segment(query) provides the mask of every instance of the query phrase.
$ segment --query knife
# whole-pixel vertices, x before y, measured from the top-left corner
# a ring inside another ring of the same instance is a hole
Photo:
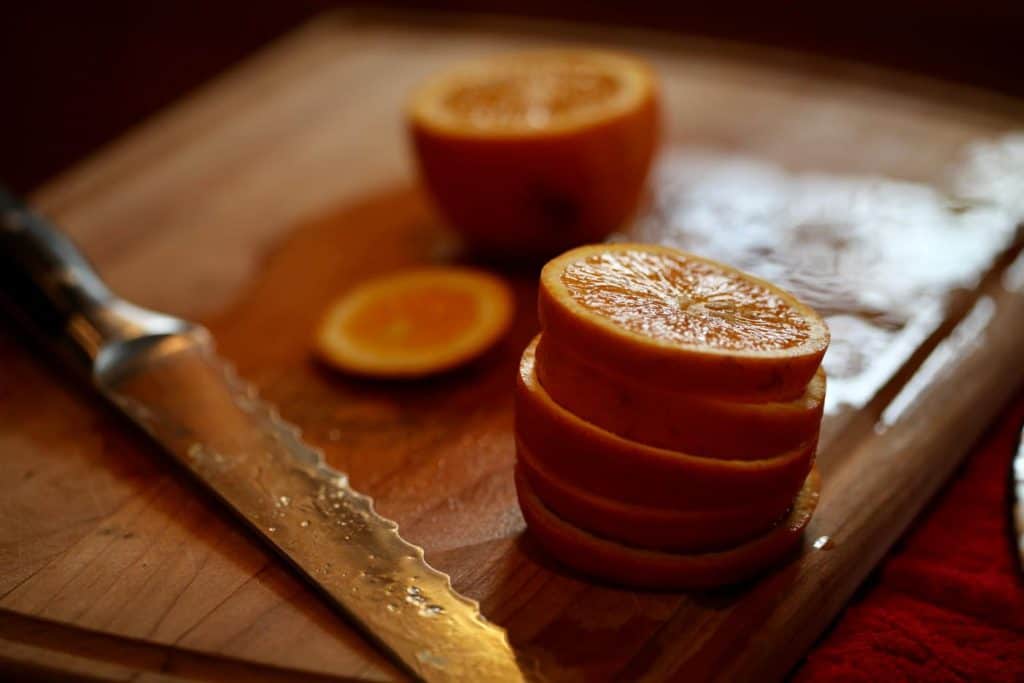
[[[1010,483],[1011,492],[1010,501],[1010,510],[1014,548],[1018,570],[1024,574],[1024,422],[1021,423],[1017,436],[1016,447],[1011,460]]]
[[[448,576],[427,565],[422,549],[401,539],[396,523],[375,513],[372,499],[353,490],[344,474],[326,465],[322,453],[304,443],[297,428],[289,424],[215,353],[212,335],[200,325],[135,306],[111,293],[70,240],[0,187],[0,289],[14,315],[55,346],[73,367],[87,375],[93,386],[211,490],[333,604],[353,620],[411,674],[426,681],[526,681],[527,669],[509,644],[504,631],[481,616],[478,603],[456,593]]]

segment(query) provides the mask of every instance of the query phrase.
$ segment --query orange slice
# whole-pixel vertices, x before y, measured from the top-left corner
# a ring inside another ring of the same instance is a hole
[[[658,138],[658,97],[655,77],[649,66],[639,59],[607,51],[562,49],[530,52],[492,57],[462,64],[429,80],[412,96],[408,111],[408,125],[423,180],[444,215],[475,248],[512,255],[548,256],[575,244],[599,240],[620,226],[637,207]]]
[[[808,443],[769,459],[751,460],[725,460],[699,457],[647,445],[623,438],[583,420],[555,403],[540,384],[535,371],[536,338],[524,352],[520,365],[515,397],[515,424],[517,436],[546,469],[561,479],[599,496],[625,503],[678,510],[742,506],[757,501],[795,495],[811,468],[815,454],[817,433]]]
[[[543,334],[536,350],[536,372],[541,385],[556,403],[578,416],[620,436],[650,445],[702,456],[730,459],[771,457],[811,440],[820,428],[826,387],[825,373],[820,368],[799,398],[786,402],[738,402],[669,390],[604,370],[583,359],[580,354],[557,343],[547,334]]]
[[[316,338],[316,350],[326,362],[344,371],[360,375],[388,378],[417,377],[448,370],[475,358],[492,346],[507,330],[513,318],[514,302],[510,289],[501,279],[482,271],[467,268],[437,267],[411,270],[384,276],[364,282],[342,296],[329,307],[319,327]]]
[[[799,398],[817,370],[830,338],[824,322],[815,311],[778,287],[724,265],[667,247],[637,244],[582,246],[553,259],[542,269],[539,308],[544,333],[565,347],[584,350],[594,364],[635,377],[638,381],[672,390],[758,400]]]
[[[562,480],[547,470],[523,443],[517,443],[517,466],[527,482],[546,507],[571,524],[599,536],[635,547],[678,552],[701,552],[733,546],[765,531],[776,523],[793,505],[793,495],[785,495],[758,505],[691,511],[677,511],[625,504],[596,496]]]
[[[735,583],[751,579],[777,564],[796,548],[817,504],[820,484],[816,469],[809,474],[787,516],[774,527],[762,535],[727,550],[696,554],[680,554],[641,549],[603,539],[569,524],[544,505],[520,471],[516,476],[516,486],[522,512],[532,536],[552,556],[564,564],[583,573],[620,584],[648,588],[679,589],[706,589]]]

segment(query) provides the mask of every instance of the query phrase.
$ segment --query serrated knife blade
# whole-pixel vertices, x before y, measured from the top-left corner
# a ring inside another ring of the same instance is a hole
[[[240,516],[260,536],[411,673],[426,681],[526,681],[527,669],[510,646],[504,631],[482,617],[477,603],[456,593],[448,576],[428,566],[421,548],[402,540],[395,523],[376,514],[372,500],[352,489],[345,475],[327,465],[321,453],[303,442],[299,430],[286,422],[215,353],[212,337],[204,327],[133,306],[111,294],[71,243],[38,214],[27,209],[0,189],[0,279],[8,308],[59,347],[78,368],[87,372],[95,387]]]

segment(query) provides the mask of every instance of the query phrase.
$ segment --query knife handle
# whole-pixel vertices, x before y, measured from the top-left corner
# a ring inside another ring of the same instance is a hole
[[[72,241],[43,216],[29,208],[0,186],[0,298],[14,317],[48,342],[58,347],[79,369],[91,371],[95,360],[104,349],[115,343],[152,335],[179,332],[188,327],[184,321],[141,309],[117,297],[110,291]]]

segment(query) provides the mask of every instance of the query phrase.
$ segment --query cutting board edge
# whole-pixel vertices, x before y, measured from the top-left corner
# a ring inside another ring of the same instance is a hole
[[[516,33],[529,37],[546,36],[617,43],[640,49],[717,54],[725,47],[727,60],[755,63],[783,73],[792,68],[855,83],[866,83],[912,99],[922,98],[973,116],[993,117],[981,109],[1000,109],[999,119],[1024,116],[1024,100],[976,86],[941,80],[930,76],[843,59],[813,55],[777,47],[690,35],[681,38],[671,32],[648,28],[619,28],[604,25],[465,12],[445,14],[443,20],[426,11],[354,7],[331,9],[318,14],[183,95],[180,99],[148,116],[52,178],[29,195],[35,205],[58,216],[82,194],[94,190],[104,173],[112,173],[121,164],[131,165],[136,154],[153,152],[141,142],[173,136],[164,144],[171,147],[176,129],[202,117],[210,100],[224,98],[224,91],[236,89],[265,63],[271,63],[296,50],[308,35],[337,28],[338,23],[353,29],[369,25],[380,28],[471,30],[505,34]],[[806,67],[810,59],[814,69]]]

